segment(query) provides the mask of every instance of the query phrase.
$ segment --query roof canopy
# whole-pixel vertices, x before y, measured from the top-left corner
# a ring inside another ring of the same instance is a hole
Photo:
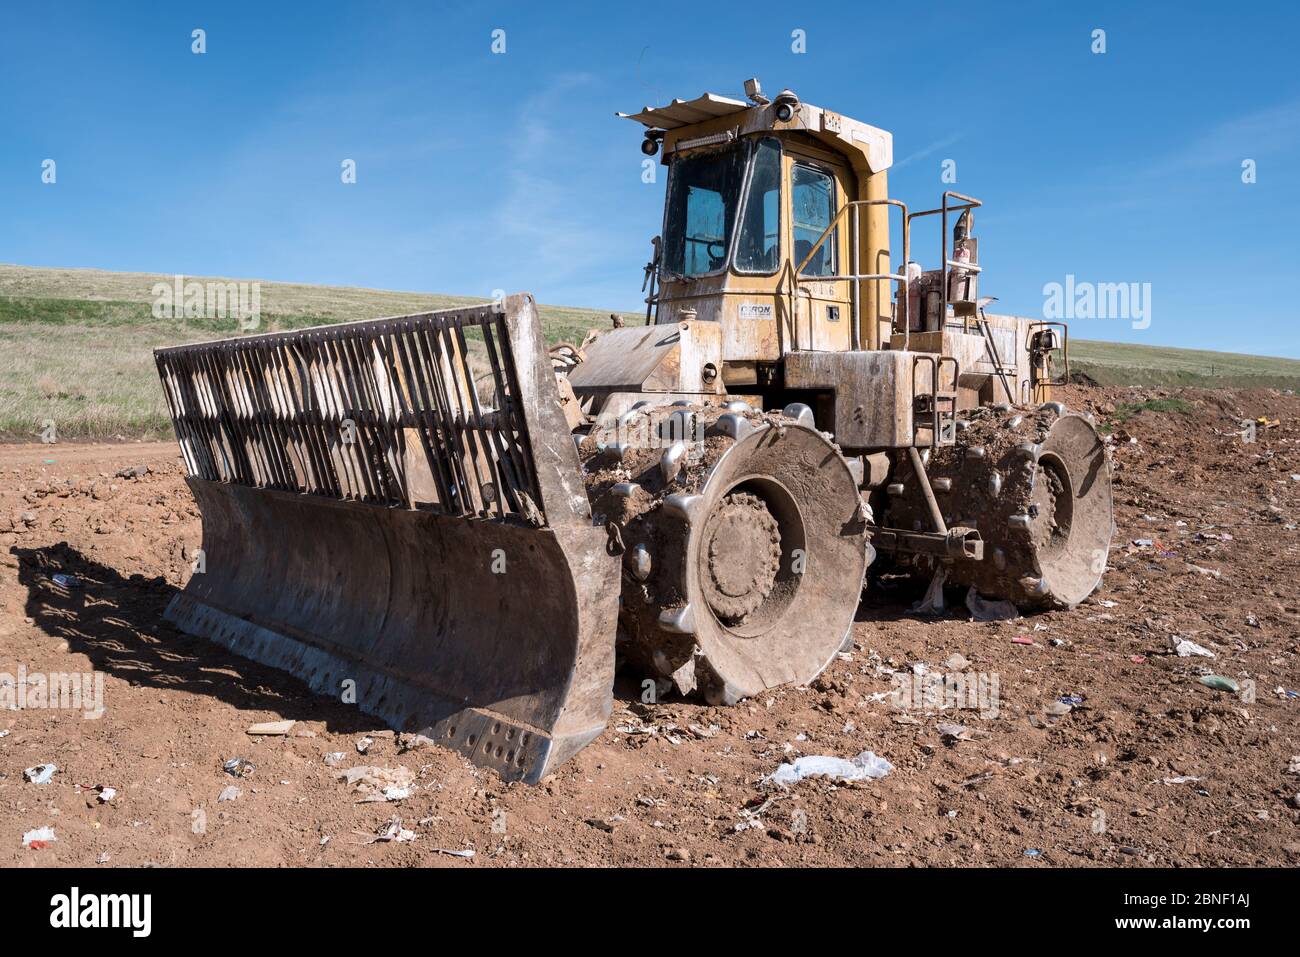
[[[617,113],[617,116],[634,120],[649,128],[669,130],[749,109],[751,104],[710,93],[706,93],[690,101],[675,99],[665,106],[657,107],[644,107],[641,112],[633,114]]]

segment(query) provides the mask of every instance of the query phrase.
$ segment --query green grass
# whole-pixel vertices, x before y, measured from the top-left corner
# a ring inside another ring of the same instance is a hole
[[[1300,389],[1300,360],[1199,350],[1082,340],[1070,340],[1071,371],[1084,373],[1101,385],[1170,387],[1241,388],[1261,388]]]
[[[1193,411],[1193,406],[1184,399],[1173,397],[1120,404],[1116,407],[1115,412],[1108,417],[1109,421],[1099,422],[1098,429],[1104,434],[1112,431],[1114,425],[1123,425],[1140,413],[1144,412],[1185,414]]]
[[[169,435],[168,417],[152,359],[153,348],[241,334],[235,320],[153,318],[154,284],[173,284],[172,275],[0,265],[0,440],[35,440],[46,420],[53,420],[60,439],[103,439]],[[1071,341],[1072,367],[1104,385],[1300,388],[1300,360],[1078,340]],[[261,324],[257,332],[276,331],[478,304],[486,300],[469,297],[261,281]],[[608,311],[539,305],[547,342],[580,341],[591,327],[608,328]],[[622,314],[635,324],[640,309],[625,309]],[[233,282],[215,277],[187,277],[200,281]]]
[[[155,283],[173,284],[172,275],[40,268],[0,265],[0,440],[36,441],[45,422],[53,421],[59,440],[153,437],[170,436],[169,415],[157,381],[152,349],[241,334],[234,319],[156,319],[152,314]],[[264,282],[260,285],[261,319],[259,333],[481,304],[480,298]],[[608,311],[538,305],[547,342],[580,341],[591,327],[609,327]],[[187,277],[202,281],[236,281],[205,277]],[[468,330],[467,338],[481,338],[476,330]],[[636,309],[623,314],[633,320]]]

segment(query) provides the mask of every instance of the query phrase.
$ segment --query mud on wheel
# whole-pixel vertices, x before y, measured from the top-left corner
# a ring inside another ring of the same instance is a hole
[[[696,692],[713,703],[728,703],[784,683],[811,681],[832,660],[854,618],[866,563],[865,524],[860,496],[846,462],[827,438],[794,417],[700,407],[656,408],[632,412],[658,423],[671,416],[693,416],[689,433],[706,436],[694,461],[672,448],[623,447],[611,436],[593,432],[579,447],[597,519],[613,523],[623,552],[624,568],[619,644],[624,659],[643,674],[684,694]]]
[[[960,424],[956,445],[932,450],[926,470],[946,524],[977,529],[985,543],[983,561],[954,561],[947,572],[950,583],[974,585],[984,597],[1011,600],[1021,608],[1072,607],[1095,590],[1105,569],[1113,526],[1110,470],[1104,446],[1090,420],[1067,412],[1060,403],[1052,402],[1039,407],[997,406],[975,410]],[[885,515],[885,525],[913,530],[929,530],[927,514],[918,479],[905,465],[896,477]]]

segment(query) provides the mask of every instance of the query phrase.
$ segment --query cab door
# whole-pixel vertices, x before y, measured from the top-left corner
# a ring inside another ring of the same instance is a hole
[[[795,270],[807,259],[794,284],[795,348],[819,351],[837,351],[850,349],[852,338],[851,282],[840,278],[854,272],[849,257],[849,213],[835,221],[848,197],[856,195],[855,181],[850,170],[831,155],[811,149],[790,149],[787,154],[788,212],[786,220],[790,225],[791,263]],[[818,240],[834,221],[835,229],[814,252]]]

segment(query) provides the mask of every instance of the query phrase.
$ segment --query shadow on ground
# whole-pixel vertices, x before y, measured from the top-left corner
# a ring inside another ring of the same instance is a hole
[[[292,676],[239,657],[213,643],[180,632],[161,616],[178,589],[160,577],[148,578],[138,574],[127,577],[62,542],[48,547],[10,549],[19,562],[19,581],[27,590],[25,612],[45,633],[67,641],[71,651],[87,655],[94,669],[117,677],[136,687],[144,686],[210,696],[242,710],[271,711],[287,719],[325,722],[328,730],[339,733],[370,731],[383,727],[382,722],[340,702],[316,695]],[[70,576],[68,585],[55,581],[55,575]]]

